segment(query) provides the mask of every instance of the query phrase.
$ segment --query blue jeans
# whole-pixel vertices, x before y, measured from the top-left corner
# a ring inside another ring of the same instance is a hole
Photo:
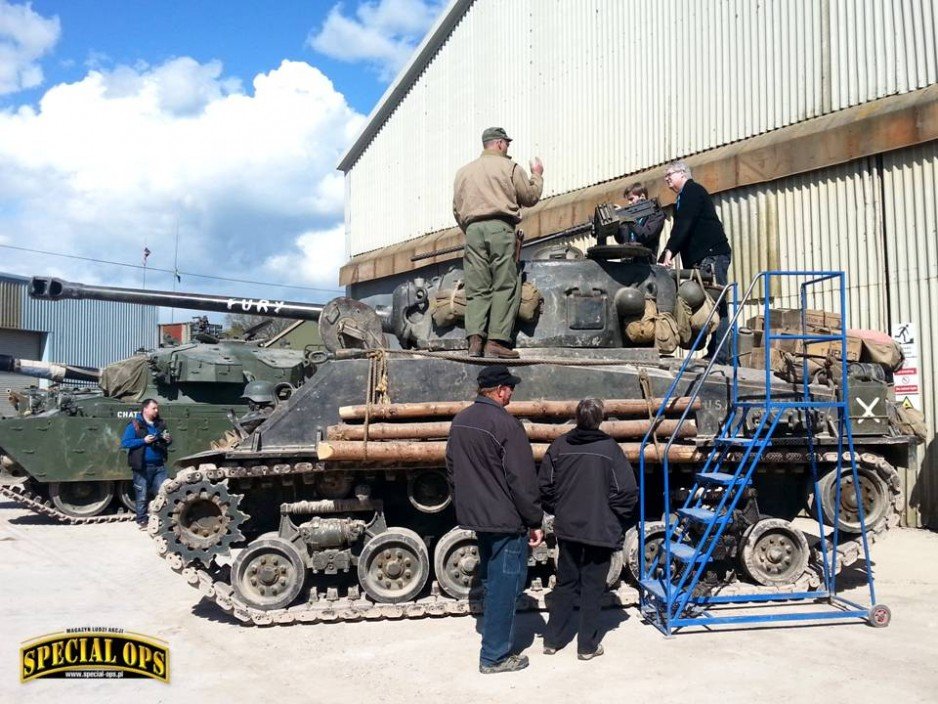
[[[527,576],[528,538],[526,534],[505,534],[477,532],[480,555],[480,575],[484,589],[484,598],[482,624],[482,643],[480,655],[480,664],[486,666],[498,664],[510,655],[514,636],[514,620],[517,599],[523,591]]]
[[[161,485],[167,478],[167,471],[165,466],[144,465],[144,472],[134,471],[132,480],[135,493],[135,503],[136,519],[138,523],[146,523],[147,517],[148,493],[151,498],[157,494]]]
[[[697,266],[703,271],[713,270],[715,277],[715,284],[726,285],[728,281],[728,271],[730,264],[730,255],[711,255],[703,258]],[[728,310],[727,300],[725,298],[719,307],[720,321],[716,330],[710,337],[707,348],[707,357],[713,357],[718,343],[724,334],[729,329]],[[730,335],[715,359],[718,364],[731,364],[732,340]]]

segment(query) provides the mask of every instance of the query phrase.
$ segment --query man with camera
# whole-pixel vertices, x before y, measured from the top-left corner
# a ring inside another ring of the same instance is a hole
[[[166,461],[168,453],[168,447],[172,442],[172,438],[166,430],[166,424],[159,416],[158,402],[151,398],[142,401],[141,410],[127,426],[122,437],[121,447],[128,450],[128,463],[132,469],[135,498],[136,522],[141,530],[146,530],[148,498],[156,495],[161,485],[167,479]]]

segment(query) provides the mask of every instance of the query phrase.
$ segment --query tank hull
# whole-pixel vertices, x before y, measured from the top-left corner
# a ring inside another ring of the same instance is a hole
[[[461,597],[443,572],[457,528],[454,509],[441,494],[422,500],[414,487],[444,470],[439,451],[446,435],[415,440],[408,446],[428,450],[424,456],[395,457],[380,453],[381,441],[368,441],[373,455],[340,460],[327,459],[322,450],[343,422],[341,408],[363,404],[370,398],[378,409],[382,402],[369,393],[377,386],[386,389],[393,404],[431,404],[443,401],[473,401],[479,364],[466,359],[465,353],[389,351],[373,352],[367,357],[332,360],[320,365],[315,376],[253,434],[233,449],[181,459],[182,473],[161,492],[150,530],[175,570],[192,566],[202,588],[209,584],[219,604],[251,623],[287,622],[322,619],[323,600],[332,595],[349,609],[350,618],[391,616],[403,612],[387,603],[404,603],[415,615],[427,614],[428,600],[437,599],[445,613],[469,612],[471,599]],[[640,400],[665,396],[681,360],[648,356],[644,350],[526,349],[512,372],[523,379],[512,398],[512,404],[537,401],[567,402],[590,396]],[[346,527],[363,515],[389,529],[369,527],[375,535],[396,534],[406,549],[412,532],[422,546],[413,554],[433,564],[421,589],[399,602],[388,602],[362,565],[368,565],[367,541],[350,540],[328,549],[317,547],[318,533],[328,521],[343,521]],[[812,490],[807,429],[804,419],[794,414],[770,447],[755,475],[754,511],[788,520],[806,508]],[[702,385],[700,406],[689,413],[697,434],[675,442],[685,455],[671,464],[670,484],[677,497],[692,486],[730,404],[733,369],[719,368]],[[270,607],[239,577],[264,550],[283,550],[303,565],[298,593],[282,607]],[[896,524],[901,496],[896,471],[886,456],[903,456],[909,439],[879,436],[859,439],[857,446],[885,489],[874,531],[881,532]],[[201,548],[178,522],[179,506],[202,491],[236,507],[223,544]],[[532,599],[550,583],[557,547],[549,543],[530,557]],[[822,474],[829,472],[836,461],[837,439],[829,434],[824,417],[817,417],[812,439]],[[661,512],[662,465],[651,455],[645,467],[649,482],[645,509],[652,515]],[[738,369],[739,395],[765,395],[765,372]],[[674,395],[683,396],[705,369],[701,364],[685,376]],[[216,561],[234,549],[235,566],[230,574]],[[790,383],[772,380],[774,395],[792,391]],[[652,416],[658,407],[652,401],[645,413],[631,418]],[[622,443],[633,451],[641,438],[634,437]],[[356,615],[356,608],[375,609],[370,616]],[[816,387],[818,396],[833,393],[826,387]],[[299,547],[295,554],[275,540]],[[556,417],[545,422],[560,423],[570,420]],[[616,578],[617,589],[626,583]]]

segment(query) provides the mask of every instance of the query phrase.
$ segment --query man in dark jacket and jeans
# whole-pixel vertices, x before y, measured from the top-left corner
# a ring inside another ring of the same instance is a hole
[[[728,272],[731,262],[731,248],[711,197],[705,188],[693,180],[690,167],[682,160],[671,164],[666,171],[665,182],[670,189],[677,194],[674,213],[674,224],[661,260],[662,265],[671,266],[673,258],[680,254],[684,268],[699,268],[713,271],[716,284],[724,286],[728,283]],[[712,358],[716,354],[717,363],[730,364],[728,340],[717,355],[716,346],[729,329],[727,301],[723,300],[719,309],[720,319],[718,328],[710,337],[707,350],[707,357]]]
[[[637,499],[636,484],[631,465],[614,439],[599,429],[605,412],[600,399],[583,399],[576,408],[576,428],[552,442],[541,464],[539,481],[543,506],[547,512],[554,514],[554,532],[558,540],[559,552],[556,586],[552,592],[547,626],[544,637],[544,654],[554,654],[561,646],[560,639],[571,621],[575,601],[578,593],[580,614],[577,647],[579,660],[588,660],[603,654],[599,631],[600,599],[604,589],[613,551],[622,547],[625,527],[631,522]]]
[[[527,575],[528,546],[536,547],[544,539],[541,527],[543,515],[539,500],[537,478],[532,450],[523,425],[505,410],[520,379],[512,375],[505,365],[492,365],[482,369],[478,375],[478,396],[473,404],[454,416],[446,448],[446,466],[459,526],[476,532],[480,555],[480,574],[484,587],[484,602],[480,672],[485,674],[521,670],[529,665],[526,655],[512,653],[516,600],[523,591]]]
[[[159,416],[158,402],[153,399],[145,399],[141,405],[141,410],[127,426],[122,437],[121,447],[128,449],[128,463],[132,469],[137,526],[145,530],[147,522],[147,507],[148,497],[155,496],[163,482],[167,479],[166,461],[168,454],[168,447],[172,442],[172,438],[166,431],[166,424]]]

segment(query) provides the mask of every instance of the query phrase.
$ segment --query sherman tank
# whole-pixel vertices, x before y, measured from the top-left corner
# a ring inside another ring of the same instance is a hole
[[[7,358],[2,360],[6,370],[56,381],[50,389],[33,388],[14,399],[18,415],[0,420],[0,494],[41,513],[71,523],[129,520],[134,501],[125,451],[119,448],[122,432],[144,398],[156,398],[175,440],[170,448],[170,464],[176,459],[236,438],[246,430],[230,417],[249,413],[248,426],[268,408],[293,393],[315,370],[314,349],[298,350],[269,347],[262,341],[222,339],[199,333],[198,341],[152,350],[96,370]],[[308,319],[317,317],[321,307],[304,303],[229,298],[73,284],[61,280],[36,277],[30,281],[29,294],[39,299],[90,298],[215,311],[257,312],[270,317]],[[253,399],[244,397],[246,383],[254,382]],[[260,381],[269,385],[265,399],[257,394]],[[86,386],[70,386],[75,382],[85,382]]]
[[[433,269],[360,302],[343,296],[325,305],[318,320],[327,352],[315,361],[317,373],[236,445],[180,459],[178,476],[166,482],[151,507],[150,532],[169,565],[205,596],[243,622],[256,625],[460,614],[475,610],[478,552],[473,533],[458,528],[444,471],[445,441],[452,416],[473,401],[479,365],[505,361],[468,358],[462,319],[462,270],[454,265],[447,270]],[[673,271],[654,264],[651,251],[631,245],[596,245],[583,252],[569,245],[550,244],[528,251],[519,264],[524,286],[515,342],[521,359],[507,361],[522,379],[507,410],[523,421],[538,460],[550,441],[569,429],[576,401],[589,395],[605,399],[607,418],[602,428],[618,439],[637,470],[642,452],[647,476],[646,511],[662,515],[662,454],[668,454],[670,489],[676,499],[689,491],[727,414],[734,383],[740,396],[765,396],[767,374],[741,342],[736,366],[691,362],[671,401],[662,403],[693,343],[684,328],[710,329],[714,318],[696,314],[711,308],[723,291],[710,286],[707,272]],[[791,589],[817,582],[813,547],[792,520],[810,501],[852,538],[838,546],[840,568],[860,557],[859,508],[846,489],[836,511],[837,424],[823,411],[786,411],[725,543],[725,571],[714,576],[727,589],[743,578],[764,590]],[[901,492],[897,467],[908,465],[913,441],[885,412],[891,405],[885,369],[849,356],[851,408],[857,410],[854,437],[866,523],[875,538],[898,523]],[[654,559],[664,528],[649,524],[642,556],[632,529],[607,578],[613,601],[634,600],[631,575]],[[541,607],[552,583],[556,547],[546,518],[547,541],[531,554],[526,604]],[[841,393],[830,354],[813,354],[809,391],[821,399]],[[774,395],[789,393],[804,380],[780,368],[768,381]],[[823,475],[820,495],[814,497],[808,469],[813,452]],[[786,551],[765,550],[765,521],[772,521],[772,538],[783,537]],[[598,209],[591,228],[596,237],[616,220]],[[732,340],[759,342],[734,321]],[[674,418],[687,410],[690,422],[679,426]]]

